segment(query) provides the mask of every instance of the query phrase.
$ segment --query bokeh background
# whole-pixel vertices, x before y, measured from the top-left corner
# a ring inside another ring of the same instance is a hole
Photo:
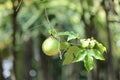
[[[0,80],[120,80],[120,1],[118,0],[0,0]],[[49,36],[49,32],[48,32],[51,26],[53,26],[56,31],[60,32],[69,31],[73,31],[79,34],[81,38],[88,38],[93,37],[106,46],[107,50],[105,54],[106,61],[99,61],[95,60],[95,65],[93,70],[89,72],[86,71],[82,62],[80,62],[63,66],[61,61],[64,61],[59,59],[59,55],[57,55],[53,57],[49,57],[43,54],[41,47],[43,41]],[[50,21],[50,25],[48,22],[46,16],[46,13],[48,17]],[[46,12],[45,14],[45,9],[46,7]]]

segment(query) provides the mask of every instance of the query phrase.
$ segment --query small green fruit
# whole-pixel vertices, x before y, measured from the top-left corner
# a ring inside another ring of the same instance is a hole
[[[47,38],[43,43],[42,45],[42,49],[45,54],[49,56],[53,56],[57,54],[59,52],[60,46],[60,42],[58,40],[51,36],[52,37]]]

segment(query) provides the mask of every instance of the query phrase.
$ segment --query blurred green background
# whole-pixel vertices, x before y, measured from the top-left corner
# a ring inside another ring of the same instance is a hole
[[[0,0],[0,80],[120,80],[120,1],[118,0]],[[49,57],[43,54],[41,47],[42,43],[46,38],[50,36],[48,31],[49,31],[51,26],[53,26],[56,31],[60,32],[69,31],[73,31],[79,34],[81,38],[88,38],[93,37],[105,45],[107,49],[107,53],[105,53],[106,60],[104,61],[99,61],[95,60],[95,65],[94,70],[90,71],[92,72],[87,72],[82,62],[80,62],[63,66],[62,63],[63,60],[60,60],[58,55],[53,57]],[[47,15],[50,21],[50,25],[48,22],[46,17],[45,8],[46,8]]]

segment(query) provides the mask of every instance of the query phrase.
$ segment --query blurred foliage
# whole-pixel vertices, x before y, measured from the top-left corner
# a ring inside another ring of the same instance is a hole
[[[85,32],[86,23],[88,25],[92,25],[93,24],[97,30],[98,36],[97,35],[98,40],[102,43],[108,48],[107,34],[106,29],[106,14],[103,7],[102,0],[45,0],[23,0],[22,4],[21,5],[20,10],[17,16],[18,27],[17,36],[16,34],[17,39],[17,43],[16,41],[17,46],[14,48],[12,46],[12,34],[13,30],[12,29],[12,24],[13,26],[11,15],[12,17],[13,11],[12,7],[13,8],[11,0],[0,0],[0,50],[3,55],[3,59],[7,59],[5,58],[11,56],[11,50],[14,49],[18,52],[17,57],[18,55],[18,63],[16,64],[19,64],[18,69],[18,74],[20,79],[22,80],[21,78],[23,74],[23,65],[24,47],[25,49],[24,42],[26,41],[30,38],[32,38],[33,42],[33,46],[34,58],[32,59],[33,63],[32,65],[34,70],[39,71],[36,73],[39,73],[41,69],[38,68],[39,59],[41,58],[35,56],[38,55],[40,54],[34,51],[39,48],[38,43],[42,40],[37,40],[38,38],[41,34],[47,37],[49,36],[49,31],[51,27],[55,28],[57,32],[72,31],[79,34],[80,38],[84,38],[86,37]],[[109,25],[111,34],[112,46],[113,53],[114,59],[115,70],[116,70],[118,74],[120,70],[119,60],[120,61],[120,12],[120,2],[119,0],[115,0],[110,4],[109,17]],[[58,54],[57,56],[50,58],[53,62],[57,61],[54,64],[54,66],[57,71],[57,67],[61,67],[61,65],[58,59]],[[81,65],[80,69],[81,69],[79,72],[80,76],[84,76],[79,79],[83,78],[83,80],[86,73],[83,67]],[[48,22],[46,18],[45,11],[45,7],[47,12],[49,20],[50,20],[50,25]],[[93,21],[93,23],[91,24],[91,16],[94,16]],[[68,40],[74,37],[72,35],[67,35],[70,36]],[[16,6],[19,4],[16,0]],[[65,72],[64,68],[67,66],[63,67],[63,72]],[[37,80],[38,75],[37,77],[32,80]],[[94,59],[89,56],[86,56],[91,58],[91,60]],[[83,14],[85,18],[83,21]]]

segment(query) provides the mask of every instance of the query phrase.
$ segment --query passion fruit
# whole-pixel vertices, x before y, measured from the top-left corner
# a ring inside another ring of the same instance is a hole
[[[60,47],[60,42],[56,39],[53,37],[51,36],[45,40],[42,45],[42,49],[44,53],[48,56],[52,56],[56,55],[59,51]]]

